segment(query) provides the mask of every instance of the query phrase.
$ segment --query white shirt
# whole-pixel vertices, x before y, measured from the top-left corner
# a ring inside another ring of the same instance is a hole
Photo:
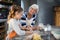
[[[21,30],[19,26],[20,22],[20,21],[12,18],[12,19],[9,20],[8,27],[9,25],[7,33],[8,34],[14,30],[18,35],[25,35],[25,31]]]

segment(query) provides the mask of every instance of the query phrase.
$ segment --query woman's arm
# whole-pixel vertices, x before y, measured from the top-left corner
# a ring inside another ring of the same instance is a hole
[[[33,25],[32,30],[40,30],[42,29],[38,26],[34,26]]]
[[[41,28],[37,26],[29,27],[31,26],[26,26],[28,27],[21,27],[22,30],[30,31],[31,30],[39,30]]]
[[[23,26],[19,28],[21,28],[21,30],[29,31],[32,30],[31,26]]]

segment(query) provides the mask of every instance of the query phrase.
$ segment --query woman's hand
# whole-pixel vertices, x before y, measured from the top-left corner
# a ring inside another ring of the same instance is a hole
[[[28,31],[33,31],[31,26],[27,26],[26,29]]]
[[[38,30],[42,30],[43,28],[38,26],[37,28]]]
[[[40,27],[37,27],[37,30],[40,30]]]
[[[31,28],[34,30],[42,30],[42,28],[38,26],[35,26]]]
[[[29,35],[33,33],[33,31],[26,31],[26,35]]]

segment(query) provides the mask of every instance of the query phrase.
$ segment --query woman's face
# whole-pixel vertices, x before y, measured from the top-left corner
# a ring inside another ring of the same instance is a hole
[[[30,8],[29,13],[32,15],[36,13],[37,13],[37,9]]]
[[[23,14],[23,11],[22,11],[18,13],[17,11],[16,16],[18,19],[22,19],[21,18]]]

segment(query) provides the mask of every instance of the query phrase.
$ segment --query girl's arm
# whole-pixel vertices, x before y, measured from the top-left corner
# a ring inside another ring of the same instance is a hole
[[[30,31],[25,31],[21,30],[19,26],[16,22],[17,21],[12,21],[13,30],[19,35],[23,35],[28,34],[26,35],[31,34],[34,32]]]
[[[21,30],[19,26],[18,25],[18,24],[14,19],[11,23],[14,31],[19,35],[25,35],[25,31]]]

